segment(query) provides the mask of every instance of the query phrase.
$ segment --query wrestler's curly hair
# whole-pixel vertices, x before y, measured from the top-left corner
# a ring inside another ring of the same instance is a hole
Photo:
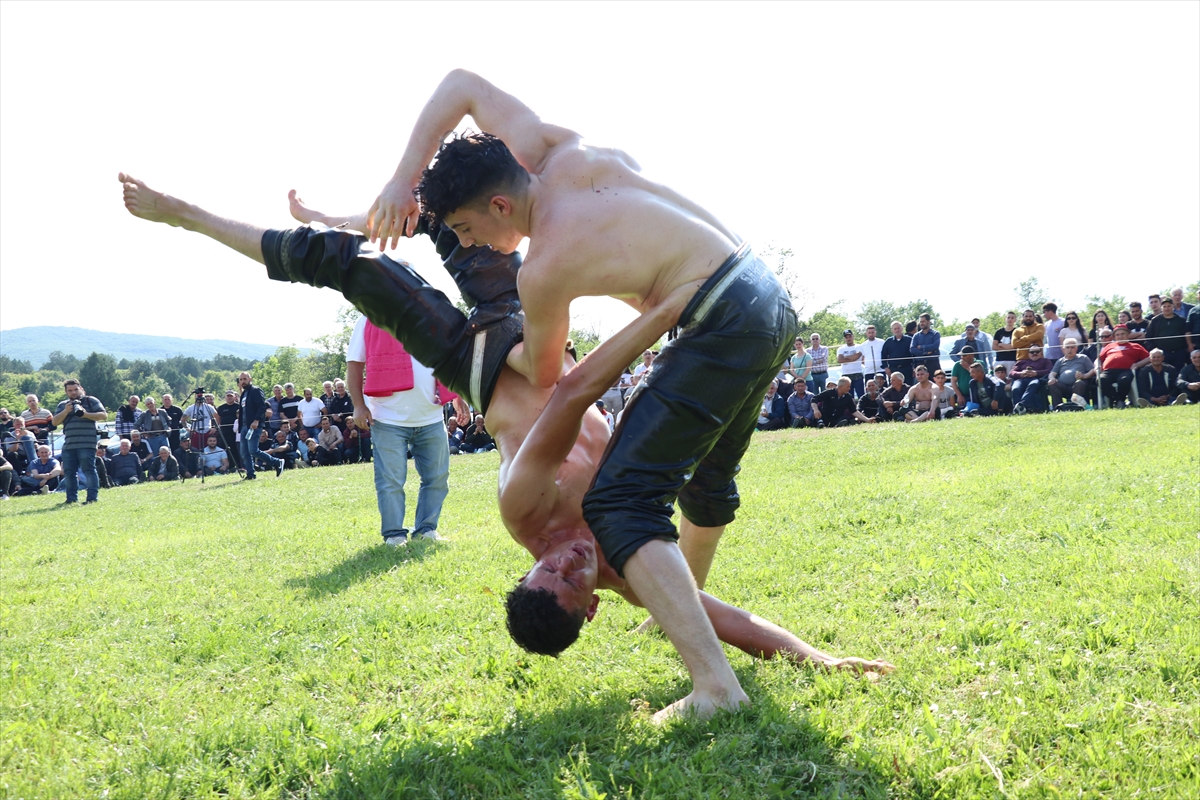
[[[519,646],[531,652],[555,657],[576,641],[586,616],[583,612],[576,615],[569,614],[558,602],[557,597],[547,588],[532,589],[519,585],[508,593],[506,600],[507,614],[507,627],[511,637]]]
[[[498,193],[523,190],[529,180],[528,172],[521,166],[503,141],[493,135],[481,132],[471,132],[451,137],[441,145],[433,165],[425,169],[414,193],[432,227],[436,229],[447,214]]]

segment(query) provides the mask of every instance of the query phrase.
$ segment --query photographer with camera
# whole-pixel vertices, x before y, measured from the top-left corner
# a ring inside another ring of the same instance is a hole
[[[78,498],[78,473],[82,469],[86,485],[86,504],[96,503],[98,499],[99,480],[94,453],[97,445],[97,422],[107,420],[107,413],[103,405],[97,398],[85,394],[83,388],[76,379],[68,379],[63,383],[67,398],[59,403],[51,419],[52,425],[61,426],[65,439],[62,446],[61,457],[67,496],[65,504],[75,504]]]
[[[206,387],[197,387],[192,393],[194,399],[193,404],[184,409],[184,422],[189,426],[191,433],[191,447],[196,450],[201,450],[205,445],[208,433],[213,429],[217,414],[215,408],[206,402],[205,395]]]

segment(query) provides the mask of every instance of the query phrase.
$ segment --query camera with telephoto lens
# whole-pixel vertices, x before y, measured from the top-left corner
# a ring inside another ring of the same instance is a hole
[[[74,409],[73,416],[80,417],[84,416],[85,412],[80,401],[75,399],[71,399],[67,402]]]

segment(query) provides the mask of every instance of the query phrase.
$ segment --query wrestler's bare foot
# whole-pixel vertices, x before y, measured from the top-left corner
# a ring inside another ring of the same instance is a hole
[[[123,186],[124,205],[132,215],[149,221],[163,223],[177,227],[182,225],[189,205],[181,200],[151,189],[143,182],[125,173],[120,173],[118,177]]]
[[[878,681],[881,676],[892,672],[897,668],[888,662],[880,660],[867,660],[859,658],[844,658],[832,660],[823,664],[823,668],[849,671],[855,673],[872,682]]]
[[[633,632],[635,634],[644,634],[660,630],[658,625],[653,616],[649,616],[646,620],[637,627]]]
[[[294,219],[305,224],[310,224],[313,222],[319,222],[329,226],[328,218],[323,214],[306,206],[303,201],[298,195],[297,191],[293,189],[289,191],[288,195],[289,203],[289,210]]]
[[[721,711],[736,711],[749,703],[748,696],[739,688],[737,696],[728,697],[721,701],[711,696],[701,695],[694,692],[664,708],[652,716],[652,721],[658,725],[682,717],[700,720],[706,719]]]

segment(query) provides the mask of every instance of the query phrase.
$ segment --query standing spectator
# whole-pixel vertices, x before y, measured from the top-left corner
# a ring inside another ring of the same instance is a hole
[[[203,463],[204,475],[209,476],[217,474],[226,474],[229,470],[229,461],[226,451],[218,445],[218,438],[216,433],[209,433],[206,438],[207,445],[201,454]]]
[[[1067,311],[1063,317],[1064,325],[1059,334],[1060,342],[1064,342],[1068,338],[1072,338],[1076,339],[1077,345],[1077,349],[1081,350],[1086,347],[1089,341],[1087,333],[1083,330],[1081,320],[1077,312],[1073,311]]]
[[[99,478],[93,453],[97,440],[97,421],[107,421],[107,413],[102,403],[96,398],[86,394],[78,381],[73,378],[63,382],[66,398],[58,404],[56,411],[51,419],[51,423],[62,428],[64,439],[61,450],[63,473],[65,477],[66,503],[70,504],[78,502],[78,475],[82,471],[85,481],[86,498],[85,504],[95,503],[98,499]]]
[[[216,407],[216,411],[219,424],[217,429],[218,441],[219,446],[226,451],[232,469],[241,467],[238,451],[239,434],[235,432],[240,416],[240,405],[237,393],[232,390],[226,390],[224,397],[224,402]]]
[[[152,459],[147,469],[147,475],[150,480],[157,481],[174,481],[179,479],[180,475],[179,461],[172,455],[168,446],[164,445],[159,448],[157,458]]]
[[[596,400],[596,406],[609,427],[610,433],[615,429],[615,420],[614,415],[609,412],[606,407],[603,400]]]
[[[969,386],[968,401],[965,407],[971,415],[985,416],[1002,415],[1011,412],[1011,403],[1002,380],[987,375],[981,363],[976,362],[971,365],[970,371],[972,379]]]
[[[23,491],[28,494],[41,493],[45,494],[55,490],[63,473],[59,460],[52,458],[49,445],[42,444],[37,446],[36,457],[30,464],[26,475],[21,478],[21,483]]]
[[[316,440],[317,449],[316,458],[321,465],[327,466],[340,464],[342,460],[342,447],[344,439],[338,428],[332,425],[329,417],[321,418],[320,431]]]
[[[932,327],[930,314],[922,313],[918,318],[918,332],[913,336],[910,348],[911,353],[916,359],[915,364],[925,364],[929,375],[940,368],[940,357],[941,333]]]
[[[1012,392],[1014,403],[1014,411],[1019,414],[1030,413],[1041,413],[1047,410],[1047,382],[1054,363],[1043,356],[1042,345],[1030,343],[1027,350],[1027,358],[1018,361],[1011,375],[1013,379]]]
[[[788,361],[786,370],[794,379],[794,392],[801,392],[801,384],[807,389],[811,390],[810,378],[812,370],[812,357],[805,349],[802,336],[796,336],[794,342],[795,352]]]
[[[827,389],[816,395],[813,402],[814,416],[818,422],[818,427],[845,427],[857,422],[876,422],[876,420],[866,417],[858,411],[851,394],[851,380],[843,375],[838,381],[835,388]]]
[[[50,411],[41,407],[37,395],[30,394],[26,396],[27,409],[21,412],[21,416],[25,423],[26,429],[33,434],[37,442],[47,442],[50,428],[52,415]]]
[[[487,452],[495,449],[494,441],[486,429],[484,415],[477,414],[472,425],[468,427],[464,440],[462,451],[468,453],[478,453]]]
[[[903,384],[907,385],[912,383],[913,377],[913,362],[911,358],[911,337],[904,333],[903,327],[899,321],[893,321],[890,327],[893,336],[884,343],[881,355],[884,367],[890,381],[893,374],[898,372],[901,376]]]
[[[812,410],[815,394],[809,390],[806,382],[797,381],[792,395],[786,401],[792,428],[801,428],[814,425],[816,420]]]
[[[1193,404],[1200,403],[1200,348],[1190,351],[1190,362],[1180,371],[1177,381],[1177,390],[1181,393],[1176,402],[1179,402],[1179,397],[1183,398],[1186,403]]]
[[[1061,357],[1061,341],[1060,332],[1064,326],[1064,321],[1057,315],[1057,305],[1052,302],[1047,302],[1041,307],[1044,320],[1045,352],[1046,357],[1053,361]]]
[[[190,478],[198,476],[202,468],[200,453],[192,448],[190,436],[182,436],[179,447],[173,453],[183,478]]]
[[[855,337],[852,329],[847,328],[843,332],[844,342],[837,352],[837,361],[841,368],[842,375],[850,378],[851,380],[853,394],[856,399],[864,393],[863,354],[861,347],[855,343]]]
[[[1028,359],[1030,346],[1037,345],[1041,352],[1045,336],[1044,325],[1037,321],[1035,312],[1031,309],[1026,309],[1023,313],[1021,326],[1014,330],[1012,342],[1016,351],[1016,361],[1020,362]]]
[[[310,431],[319,430],[322,416],[327,410],[325,405],[319,400],[314,398],[312,389],[306,387],[303,391],[303,398],[297,406],[303,426]]]
[[[1129,308],[1130,318],[1128,322],[1124,323],[1129,331],[1129,340],[1141,344],[1144,349],[1146,335],[1149,325],[1149,320],[1143,316],[1142,306],[1140,302],[1132,301]]]
[[[1078,342],[1073,335],[1062,340],[1063,356],[1055,362],[1047,379],[1047,387],[1050,394],[1052,406],[1056,408],[1064,402],[1064,398],[1077,405],[1083,406],[1093,393],[1092,379],[1096,376],[1096,370],[1090,357],[1078,353]],[[1079,403],[1077,397],[1085,402]]]
[[[881,420],[881,396],[878,390],[878,386],[875,380],[871,379],[866,382],[865,389],[863,396],[859,398],[857,405],[857,409],[860,414],[877,422]]]
[[[1165,361],[1177,371],[1187,363],[1188,356],[1187,339],[1187,321],[1175,312],[1173,300],[1169,297],[1161,300],[1161,313],[1150,321],[1147,331],[1147,340],[1148,346],[1162,350]]]
[[[14,426],[13,417],[7,408],[0,407],[0,439],[7,437]]]
[[[814,394],[823,393],[828,377],[828,370],[829,348],[821,345],[821,338],[819,333],[813,333],[810,337],[809,355],[811,356],[811,367],[810,376]]]
[[[347,392],[345,382],[339,379],[334,382],[334,393],[331,401],[325,405],[332,422],[336,426],[345,434],[347,426],[346,417],[352,416],[354,412],[353,400]]]
[[[1198,303],[1192,307],[1187,316],[1187,344],[1189,352],[1193,350],[1200,349],[1200,289],[1197,293]]]
[[[1151,309],[1150,320],[1161,313],[1161,296],[1158,294],[1150,294],[1148,300]]]
[[[863,357],[862,363],[865,376],[869,377],[883,371],[883,362],[882,353],[884,342],[877,338],[877,332],[874,325],[867,325],[865,331],[865,339],[859,344]]]
[[[950,355],[951,360],[957,363],[964,347],[972,347],[972,353],[978,356],[981,346],[980,333],[977,328],[972,322],[965,326],[964,335],[955,341],[951,348]]]
[[[146,408],[139,418],[135,429],[142,433],[151,453],[157,453],[160,448],[168,445],[171,426],[171,419],[164,409],[158,409],[152,397],[147,397],[145,402]]]
[[[634,368],[632,382],[635,387],[641,380],[649,369],[651,369],[655,355],[653,351],[647,349],[643,354],[643,362]]]
[[[1117,313],[1117,324],[1122,324],[1128,326],[1132,319],[1130,311],[1126,309],[1123,309]]]
[[[1149,362],[1149,354],[1139,343],[1130,341],[1130,331],[1123,325],[1117,325],[1113,332],[1113,340],[1103,347],[1098,358],[1100,392],[1107,397],[1115,408],[1123,407],[1127,400],[1134,377],[1134,370]]]
[[[787,420],[787,410],[785,400],[778,394],[776,381],[772,381],[768,387],[760,409],[759,419],[755,429],[759,431],[777,430],[785,427]]]
[[[392,335],[360,316],[353,332],[347,351],[347,385],[356,409],[354,419],[360,429],[366,429],[374,422],[372,437],[375,457],[375,480],[383,541],[390,546],[405,546],[410,530],[404,527],[406,498],[404,486],[407,473],[407,450],[411,448],[415,465],[421,480],[412,535],[438,540],[437,526],[444,501],[448,493],[449,451],[437,384],[430,369],[413,359]]]
[[[1104,309],[1098,309],[1093,316],[1091,327],[1088,333],[1088,340],[1094,343],[1099,341],[1098,337],[1099,331],[1106,329],[1110,330],[1115,326]]]
[[[977,329],[976,338],[977,342],[976,351],[976,356],[977,360],[983,363],[986,371],[990,371],[993,367],[995,354],[993,349],[991,337],[980,328],[980,318],[973,318],[970,323]]]
[[[109,467],[110,481],[117,486],[125,486],[139,483],[142,478],[142,460],[136,455],[130,451],[130,439],[120,439],[119,444],[120,450],[118,454],[111,457]]]
[[[1173,303],[1175,314],[1186,319],[1190,312],[1194,306],[1184,301],[1184,292],[1182,287],[1174,287],[1170,293],[1170,297]]]
[[[180,431],[183,425],[183,418],[184,414],[182,409],[175,405],[171,394],[164,394],[162,397],[162,409],[167,415],[170,421],[169,444],[173,452],[180,447]]]
[[[992,346],[996,353],[996,364],[1004,363],[1008,369],[1017,361],[1016,349],[1013,343],[1016,332],[1016,324],[1017,316],[1015,312],[1010,311],[1006,313],[1005,326],[997,330],[993,337]]]
[[[199,451],[204,445],[216,419],[216,412],[214,408],[203,400],[201,396],[194,396],[194,402],[184,410],[184,419],[190,430],[192,448]]]
[[[322,383],[323,392],[322,395],[318,398],[327,411],[331,408],[334,396],[334,385],[333,381],[327,380]]]
[[[959,355],[960,359],[953,365],[951,373],[951,386],[956,395],[957,404],[960,408],[966,405],[971,377],[970,367],[975,363],[975,352],[972,346],[968,345],[961,349]]]
[[[137,407],[140,402],[140,398],[134,394],[127,399],[127,403],[119,407],[116,412],[115,425],[115,432],[121,439],[129,439],[139,420],[141,413]]]
[[[891,372],[889,386],[881,394],[881,406],[883,413],[879,419],[885,421],[901,421],[904,417],[905,400],[910,388],[904,381],[903,375],[899,370]]]
[[[1137,370],[1137,377],[1139,396],[1138,405],[1144,408],[1169,405],[1176,398],[1177,380],[1178,374],[1173,365],[1166,362],[1163,351],[1158,347],[1149,351],[1150,363]],[[1168,298],[1161,302],[1164,308],[1171,302]]]
[[[265,462],[274,469],[277,477],[281,476],[284,464],[270,454],[262,452],[259,447],[260,433],[266,433],[266,417],[268,410],[262,389],[253,384],[251,372],[243,371],[238,375],[238,382],[242,391],[239,411],[240,425],[238,447],[247,480],[256,480],[256,463]]]
[[[283,385],[284,394],[280,402],[280,408],[282,416],[281,423],[285,421],[290,421],[299,419],[299,405],[303,398],[295,394],[295,387],[293,383],[289,382]]]
[[[272,388],[273,396],[267,399],[267,410],[266,417],[268,424],[270,434],[273,438],[275,432],[279,430],[284,420],[284,416],[282,412],[283,394],[283,387],[277,384]]]

